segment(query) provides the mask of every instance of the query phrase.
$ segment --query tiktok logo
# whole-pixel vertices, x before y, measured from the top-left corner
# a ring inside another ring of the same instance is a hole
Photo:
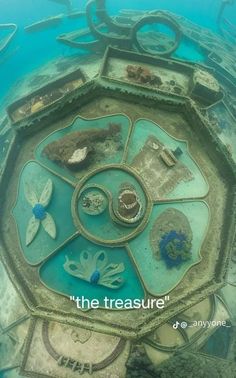
[[[173,325],[173,329],[178,329],[178,328],[180,324],[177,320]]]
[[[178,329],[179,327],[179,325],[182,329],[186,329],[188,327],[188,323],[184,321],[181,322],[181,323],[177,321],[173,324],[173,329]]]

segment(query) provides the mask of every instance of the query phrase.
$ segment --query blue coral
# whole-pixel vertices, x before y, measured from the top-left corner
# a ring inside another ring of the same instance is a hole
[[[90,283],[95,284],[95,285],[99,283],[98,282],[100,278],[100,272],[97,270],[95,270],[92,274],[90,278]]]
[[[173,230],[163,235],[161,240],[159,244],[161,256],[164,260],[168,268],[176,267],[180,265],[187,260],[191,258],[191,241],[187,239],[186,234]]]
[[[44,207],[44,206],[39,203],[38,203],[33,207],[32,211],[36,219],[40,220],[41,222],[46,216],[46,211]]]

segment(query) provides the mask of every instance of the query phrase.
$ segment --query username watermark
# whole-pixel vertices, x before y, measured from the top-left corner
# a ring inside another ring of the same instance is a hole
[[[142,299],[120,299],[122,298],[112,299],[106,296],[99,300],[95,298],[89,299],[83,296],[79,297],[74,296],[70,296],[70,300],[75,302],[78,309],[97,309],[100,307],[107,309],[115,309],[119,310],[124,309],[164,309],[166,304],[170,299],[168,295],[163,298],[154,299],[156,298],[150,298],[146,300]]]
[[[194,321],[190,322],[182,321],[181,322],[177,321],[172,325],[173,329],[177,329],[179,328],[184,329],[198,327],[206,328],[217,327],[225,327],[229,328],[231,327],[226,320],[215,320],[209,321],[197,320],[199,321]]]

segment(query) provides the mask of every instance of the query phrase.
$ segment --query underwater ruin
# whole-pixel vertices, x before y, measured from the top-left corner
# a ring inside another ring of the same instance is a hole
[[[8,32],[0,40],[0,54],[4,54],[2,66],[17,58],[22,48],[9,56],[9,49],[17,38],[18,28],[24,34],[18,37],[35,44],[44,35],[44,46],[51,37],[59,50],[71,52],[62,57],[55,57],[20,77],[3,100],[1,107],[0,128],[0,378],[16,378],[21,376],[68,378],[79,376],[101,378],[197,377],[236,378],[236,304],[235,300],[236,274],[235,230],[236,222],[236,43],[234,24],[224,14],[235,5],[230,3],[220,7],[214,30],[174,11],[153,5],[147,10],[123,8],[111,15],[106,0],[89,0],[79,9],[69,0],[50,0],[48,6],[55,10],[54,14],[25,20],[24,25],[1,23],[0,28]],[[163,307],[137,308],[135,303],[163,303]],[[86,306],[79,308],[75,300],[82,297],[87,300]],[[133,308],[121,307],[128,300],[134,304]],[[68,23],[72,23],[74,30],[67,28]],[[96,302],[96,308],[87,304]]]

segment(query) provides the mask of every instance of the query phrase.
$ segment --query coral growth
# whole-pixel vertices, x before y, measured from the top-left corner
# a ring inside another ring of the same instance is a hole
[[[46,216],[46,212],[45,207],[40,204],[41,203],[36,203],[32,210],[32,211],[36,219],[41,220],[43,220]]]
[[[49,144],[44,148],[43,153],[46,157],[54,162],[71,170],[77,170],[98,162],[109,154],[113,154],[121,147],[121,137],[120,133],[121,129],[121,124],[109,123],[108,128],[79,131],[72,132],[61,138]],[[86,154],[85,158],[73,164],[71,164],[72,159],[76,151],[86,149]],[[110,149],[106,148],[107,143],[110,147]]]
[[[163,235],[159,245],[161,254],[161,256],[164,260],[168,268],[176,267],[180,265],[187,260],[191,259],[191,241],[188,240],[185,234],[173,230]]]
[[[89,191],[83,196],[82,202],[82,206],[83,210],[86,214],[93,215],[98,215],[102,213],[106,208],[108,203],[107,199],[104,195],[104,194],[99,191],[95,189],[93,189]]]
[[[160,77],[151,73],[151,72],[149,69],[139,66],[132,65],[128,65],[126,68],[127,75],[129,79],[133,79],[137,82],[145,84],[157,85],[161,85],[162,83],[162,81]]]

